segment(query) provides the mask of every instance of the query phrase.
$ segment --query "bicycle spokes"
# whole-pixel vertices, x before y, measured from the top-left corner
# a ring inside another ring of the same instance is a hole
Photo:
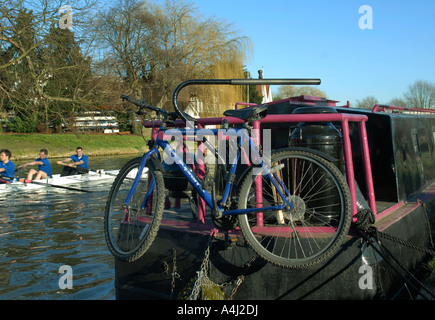
[[[258,219],[258,213],[248,213],[239,218],[241,228],[244,235],[255,251],[274,264],[290,268],[309,266],[322,260],[337,248],[349,226],[351,218],[351,209],[350,196],[345,179],[336,167],[326,160],[308,152],[296,151],[283,151],[275,153],[272,157],[273,170],[278,167],[271,180],[271,175],[261,175],[261,193],[256,188],[256,180],[259,176],[246,178],[241,188],[239,202],[239,209],[257,208],[260,202],[263,208],[262,219]],[[276,210],[277,206],[288,202],[293,206],[282,206],[283,210]]]

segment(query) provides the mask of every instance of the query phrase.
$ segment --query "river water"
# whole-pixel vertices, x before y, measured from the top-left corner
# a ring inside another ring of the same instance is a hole
[[[111,185],[111,181],[101,184],[95,184],[79,187],[88,188],[93,192],[87,193],[54,188],[45,188],[33,191],[0,194],[0,299],[32,300],[41,299],[57,300],[64,299],[95,299],[106,300],[115,299],[114,278],[114,260],[105,243],[103,222],[105,204]],[[135,155],[126,156],[90,158],[90,168],[95,169],[109,170],[118,169]],[[64,270],[59,271],[62,266],[69,266],[73,278],[68,281]],[[52,159],[53,173],[60,173],[61,169]],[[72,288],[65,288],[68,284],[72,284]],[[16,165],[21,164],[17,160]]]

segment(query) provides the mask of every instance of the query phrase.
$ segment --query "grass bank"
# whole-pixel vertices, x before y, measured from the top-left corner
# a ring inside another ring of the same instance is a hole
[[[85,154],[92,156],[114,155],[125,154],[142,154],[147,148],[145,141],[141,136],[127,135],[82,134],[78,135],[72,134],[8,134],[0,133],[0,149],[8,149],[11,151],[13,160],[26,159],[33,159],[39,154],[39,150],[43,148],[48,149],[50,158],[57,158],[68,157],[75,153],[75,149],[79,146],[83,148]]]

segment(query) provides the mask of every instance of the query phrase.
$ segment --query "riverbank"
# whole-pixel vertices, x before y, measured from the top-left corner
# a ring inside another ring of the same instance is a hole
[[[50,158],[59,158],[68,157],[75,153],[76,147],[80,146],[88,156],[100,156],[130,154],[142,154],[147,148],[146,144],[142,136],[132,135],[82,134],[8,134],[0,133],[0,149],[8,149],[12,152],[12,160],[33,159],[39,155],[39,150],[43,148],[48,149]],[[148,133],[145,138],[150,138]]]

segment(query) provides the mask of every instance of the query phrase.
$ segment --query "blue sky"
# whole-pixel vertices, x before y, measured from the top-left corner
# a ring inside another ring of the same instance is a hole
[[[327,93],[328,98],[345,102],[349,100],[352,104],[366,96],[373,95],[382,103],[387,103],[393,98],[402,97],[410,84],[417,80],[435,81],[435,0],[415,0],[411,1],[397,0],[308,0],[304,1],[280,0],[191,0],[205,17],[213,16],[233,24],[234,28],[251,39],[254,49],[253,54],[247,62],[247,67],[253,78],[258,76],[257,70],[264,68],[264,78],[320,78],[323,84],[318,88]],[[373,29],[360,30],[358,23],[363,14],[358,13],[361,5],[370,5],[373,10]]]

